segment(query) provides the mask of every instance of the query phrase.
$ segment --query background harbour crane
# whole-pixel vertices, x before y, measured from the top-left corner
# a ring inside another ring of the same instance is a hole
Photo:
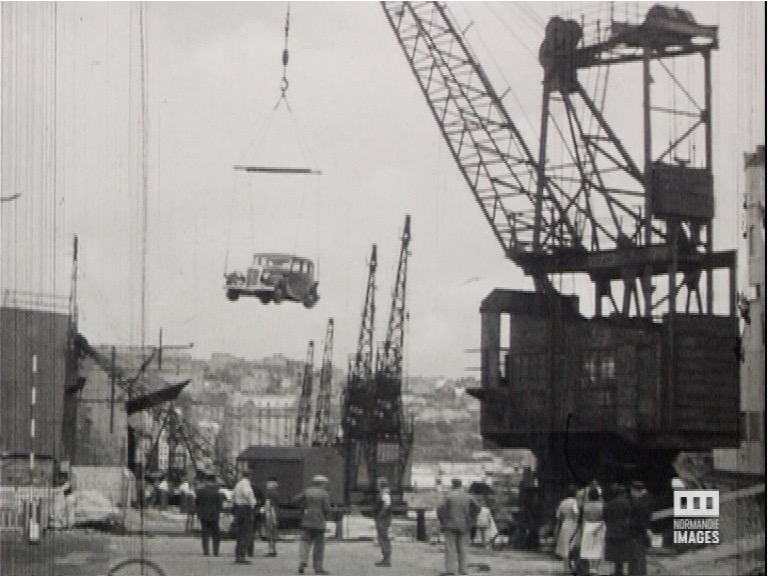
[[[295,446],[310,446],[311,422],[312,387],[314,359],[314,341],[310,340],[308,347],[305,364],[303,368],[301,388],[297,416],[296,422],[295,439]]]
[[[411,238],[410,215],[406,215],[401,240],[401,244],[395,283],[392,294],[390,313],[385,340],[378,354],[374,383],[373,424],[377,432],[376,439],[381,448],[377,448],[377,468],[374,477],[385,475],[398,487],[402,487],[405,482],[413,440],[412,424],[406,417],[402,400],[404,339],[408,314],[406,304],[407,271]],[[391,448],[386,450],[388,444]]]
[[[373,368],[373,338],[375,319],[375,302],[377,259],[377,249],[374,243],[368,263],[368,276],[364,303],[356,352],[350,363],[347,382],[342,399],[342,430],[346,465],[345,476],[345,501],[350,503],[353,493],[361,482],[361,474],[364,482],[366,471],[376,464],[370,463],[371,449],[365,445],[370,425],[370,409]]]
[[[331,416],[331,402],[333,378],[333,365],[332,361],[333,353],[334,319],[329,317],[326,331],[319,386],[316,403],[314,426],[314,431],[312,441],[313,445],[330,446],[335,439],[335,432],[332,427]]]

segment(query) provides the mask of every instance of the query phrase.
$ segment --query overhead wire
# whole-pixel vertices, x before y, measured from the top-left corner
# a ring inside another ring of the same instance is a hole
[[[510,94],[517,105],[518,111],[530,128],[531,132],[535,134],[535,129],[530,120],[526,107],[523,105],[514,89],[512,88],[513,84],[509,82],[485,40],[483,34],[477,34],[478,41],[482,46],[488,58],[492,63],[495,69],[508,88],[508,94]],[[497,13],[489,7],[489,11],[493,14],[507,31],[509,31],[518,42],[533,58],[537,58],[533,51],[522,40],[511,27],[504,23],[503,19],[499,18]],[[467,20],[472,21],[471,15],[467,14]],[[466,7],[461,4],[462,8],[466,11]]]

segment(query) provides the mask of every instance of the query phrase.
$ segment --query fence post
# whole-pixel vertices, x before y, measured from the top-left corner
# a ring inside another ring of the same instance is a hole
[[[420,542],[425,542],[428,540],[427,536],[425,514],[425,508],[417,508],[416,511],[416,540]]]

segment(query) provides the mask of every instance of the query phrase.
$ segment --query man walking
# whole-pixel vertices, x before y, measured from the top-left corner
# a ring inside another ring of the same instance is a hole
[[[234,520],[236,527],[236,532],[237,536],[235,549],[236,563],[241,564],[250,564],[250,561],[246,559],[249,543],[253,543],[253,527],[254,513],[253,511],[256,501],[250,482],[250,470],[243,470],[240,475],[240,479],[235,486],[232,495]]]
[[[313,547],[313,566],[315,574],[330,574],[323,569],[325,529],[326,519],[331,512],[329,495],[326,489],[328,479],[322,475],[316,475],[313,479],[311,485],[294,498],[294,503],[300,507],[301,513],[301,519],[300,526],[302,530],[300,542],[300,561],[298,571],[302,575],[308,564],[309,549]]]
[[[212,539],[213,549],[213,555],[218,557],[220,541],[219,520],[220,513],[222,509],[223,498],[216,483],[215,475],[209,473],[205,475],[203,485],[197,489],[195,495],[197,514],[201,524],[202,542],[203,554],[209,556],[209,540]]]
[[[378,491],[374,508],[374,516],[377,538],[380,547],[382,552],[382,560],[376,563],[377,566],[386,567],[391,567],[391,543],[389,535],[389,530],[392,516],[391,507],[392,503],[388,481],[385,477],[380,477],[377,482]]]
[[[268,543],[268,552],[265,556],[272,557],[277,556],[276,545],[278,526],[279,498],[278,483],[276,478],[272,477],[267,480],[265,493],[264,512],[263,516],[266,535]]]
[[[469,543],[469,535],[480,509],[479,504],[462,487],[462,481],[455,477],[452,481],[452,488],[437,508],[437,514],[445,540],[445,569],[444,576],[453,575],[457,573],[461,575],[467,574],[467,566]]]

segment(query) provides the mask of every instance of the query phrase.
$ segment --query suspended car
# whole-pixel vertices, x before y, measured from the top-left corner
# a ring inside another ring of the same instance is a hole
[[[284,299],[303,303],[306,308],[312,308],[319,299],[317,288],[319,283],[315,280],[315,267],[313,261],[307,258],[287,254],[271,253],[258,253],[253,256],[252,264],[245,273],[235,271],[225,274],[225,287],[226,297],[233,302],[244,296],[257,297],[264,305],[270,302],[280,304]]]

